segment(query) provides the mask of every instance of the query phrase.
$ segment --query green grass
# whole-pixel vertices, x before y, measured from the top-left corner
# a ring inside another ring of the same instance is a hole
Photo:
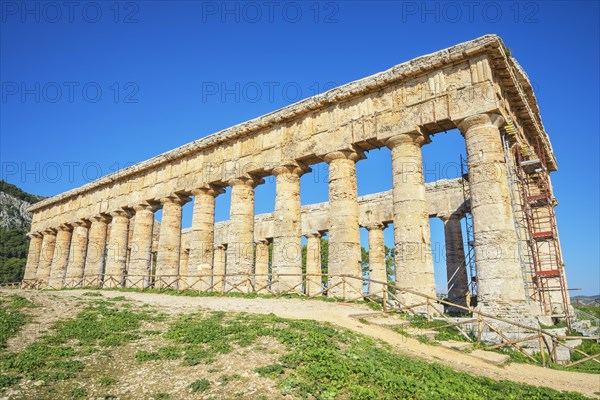
[[[205,379],[201,379],[201,380],[194,381],[193,383],[189,385],[189,387],[193,393],[202,393],[206,391],[210,386],[210,385],[209,381]]]
[[[410,322],[410,327],[415,328],[408,332],[406,326],[401,326],[393,328],[394,331],[404,336],[410,336],[410,333],[414,333],[417,340],[423,343],[432,344],[431,340],[427,338],[425,339],[420,335],[418,330],[434,330],[438,332],[433,338],[437,341],[447,341],[449,340],[465,342],[470,342],[459,330],[457,327],[446,327],[440,328],[440,327],[449,323],[444,320],[440,320],[436,319],[428,321],[426,317],[420,316],[414,316],[404,315],[403,317]],[[464,332],[472,338],[475,336],[470,332]]]
[[[266,377],[275,378],[281,375],[285,372],[284,367],[280,364],[274,364],[263,367],[259,367],[255,369],[255,373],[256,372],[261,376]]]
[[[118,380],[117,379],[110,376],[104,375],[105,376],[101,376],[95,383],[101,386],[110,386],[118,382]]]
[[[17,295],[11,295],[7,297],[0,298],[0,349],[5,348],[9,339],[17,335],[25,324],[30,321],[30,317],[26,313],[22,312],[24,308],[31,308],[36,306],[30,301]]]
[[[337,397],[352,399],[395,399],[402,398],[421,399],[444,398],[479,399],[519,399],[523,398],[566,399],[581,399],[585,397],[572,393],[562,393],[549,389],[530,386],[505,381],[497,382],[487,378],[471,376],[440,365],[407,358],[393,353],[390,347],[374,340],[328,324],[314,321],[287,320],[271,315],[229,314],[216,312],[208,314],[195,314],[182,316],[172,324],[164,336],[181,349],[181,357],[183,365],[195,365],[188,360],[206,363],[214,361],[219,354],[226,354],[238,347],[250,346],[260,337],[270,337],[284,345],[287,349],[277,363],[254,369],[260,375],[274,379],[282,394],[290,394],[299,398],[332,399]],[[230,378],[220,377],[221,384],[225,384]]]
[[[19,353],[4,353],[0,355],[0,369],[6,373],[1,375],[12,379],[0,379],[0,388],[14,384],[15,376],[19,380],[23,378],[48,382],[60,381],[76,377],[84,368],[84,364],[79,358],[106,349],[110,349],[117,346],[121,346],[140,337],[139,330],[142,321],[154,321],[165,318],[161,315],[156,315],[149,310],[137,311],[130,309],[123,309],[121,305],[101,300],[96,300],[88,305],[72,319],[57,321],[48,335],[42,337]]]
[[[592,360],[590,360],[573,366],[566,369],[568,370],[589,373],[600,374],[600,364]],[[600,344],[593,340],[582,340],[582,344],[576,347],[575,348],[584,352],[590,355],[595,355],[600,353]],[[571,362],[574,362],[583,359],[585,356],[575,352],[572,352]]]
[[[594,316],[596,318],[600,319],[600,305],[589,305],[587,306],[576,306],[575,308],[579,310],[583,311]],[[585,319],[585,316],[581,318]]]

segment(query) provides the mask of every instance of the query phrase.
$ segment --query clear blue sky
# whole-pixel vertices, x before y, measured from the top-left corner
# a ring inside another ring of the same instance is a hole
[[[491,32],[500,35],[534,83],[544,122],[556,152],[560,170],[552,175],[558,201],[557,214],[570,286],[584,289],[579,294],[600,293],[599,242],[599,3],[594,1],[576,2],[428,2],[210,2],[191,1],[79,2],[72,7],[62,2],[27,2],[1,1],[0,48],[0,154],[3,178],[31,193],[50,196],[81,185],[91,179],[281,107],[331,87],[370,75],[411,59]],[[465,143],[456,131],[438,135],[423,149],[428,181],[456,176],[455,167]],[[359,195],[392,188],[388,150],[371,151],[358,165]],[[315,173],[302,177],[302,204],[327,200],[326,169],[315,165]],[[438,220],[431,220],[437,284],[444,286],[442,225]],[[256,190],[256,212],[271,212],[274,204],[274,183],[270,181]],[[227,219],[229,198],[227,193],[217,199],[217,220]],[[191,208],[188,203],[184,213],[184,226],[190,226]],[[386,229],[386,243],[393,243],[391,229]],[[367,246],[366,233],[362,232],[363,245]]]

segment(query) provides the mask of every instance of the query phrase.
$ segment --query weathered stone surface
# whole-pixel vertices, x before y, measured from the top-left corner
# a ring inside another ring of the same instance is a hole
[[[448,289],[448,301],[467,307],[467,297],[471,295],[469,288],[468,276],[466,268],[466,262],[462,232],[461,221],[461,214],[443,214],[440,217],[444,223],[444,227],[446,254],[447,277]]]
[[[30,236],[30,242],[26,264],[26,268],[24,274],[24,279],[35,279],[40,261],[41,252],[42,248],[43,236],[41,233],[31,233]]]
[[[109,217],[102,215],[91,217],[91,226],[88,233],[88,240],[84,271],[84,275],[86,277],[86,282],[93,282],[94,276],[99,279],[100,279],[103,273],[105,258],[105,251],[107,236],[107,232]]]
[[[161,286],[169,286],[173,288],[178,288],[178,282],[171,284],[179,273],[180,263],[182,211],[182,206],[191,199],[187,197],[178,195],[172,195],[161,199],[163,210],[158,248],[156,271],[157,280]]]
[[[356,168],[355,163],[361,158],[361,154],[354,151],[338,151],[326,155],[325,160],[329,165],[329,247],[328,274],[333,275],[329,282],[328,295],[332,297],[343,297],[349,299],[356,298],[362,294],[362,281],[358,279],[350,279],[345,282],[335,275],[347,275],[359,278],[362,277],[362,273],[359,226],[356,174]]]
[[[121,210],[110,213],[112,220],[110,224],[106,253],[106,260],[105,275],[109,275],[104,280],[104,287],[118,287],[122,285],[126,266],[128,243],[128,229],[130,214],[126,211]]]
[[[387,282],[387,277],[385,255],[384,232],[385,225],[382,223],[374,223],[367,226],[368,231],[369,249],[369,276],[370,280],[382,282]],[[371,294],[383,297],[384,285],[380,284],[381,283],[370,282],[368,292]]]
[[[508,179],[500,133],[498,128],[503,122],[503,118],[495,114],[480,114],[465,119],[459,126],[465,137],[469,167],[469,177],[475,253],[476,264],[478,268],[478,309],[495,314],[500,311],[505,314],[528,314],[523,278],[516,250],[517,245],[513,213],[510,197]]]
[[[401,286],[435,297],[428,217],[473,211],[480,309],[500,315],[523,317],[531,314],[515,250],[516,238],[502,145],[498,128],[505,119],[515,127],[513,142],[528,145],[539,141],[550,170],[557,169],[553,153],[545,132],[529,80],[498,37],[489,35],[419,58],[209,136],[31,206],[33,244],[26,276],[35,276],[44,287],[48,278],[60,287],[66,267],[68,277],[78,278],[83,264],[85,278],[105,276],[105,286],[121,286],[126,274],[150,276],[152,260],[156,259],[156,286],[177,287],[177,275],[186,275],[194,288],[245,292],[263,281],[236,275],[264,271],[264,256],[255,258],[255,243],[273,242],[273,290],[300,289],[300,235],[329,233],[329,295],[352,298],[362,294],[359,228],[394,222],[396,282]],[[471,204],[465,199],[460,179],[424,184],[420,147],[435,134],[459,127],[465,137],[468,157]],[[367,151],[387,146],[392,150],[393,190],[357,198],[356,164]],[[324,161],[329,164],[329,202],[300,207],[300,175],[308,166]],[[449,221],[446,226],[451,296],[466,289],[461,265],[459,224]],[[276,206],[273,214],[254,216],[254,188],[268,175],[276,175]],[[223,186],[231,186],[230,221],[214,225],[214,198]],[[186,237],[182,238],[181,207],[191,194],[196,197],[192,227]],[[381,276],[381,232],[372,230],[372,276]],[[139,205],[163,203],[163,218],[157,245],[153,239],[158,225]],[[71,235],[58,227],[72,226],[83,221],[92,221],[87,236],[78,228],[71,244]],[[417,303],[419,296],[400,291],[399,298],[405,304]],[[309,269],[316,272],[320,267],[313,256]],[[317,248],[317,237],[308,237],[312,250]],[[343,286],[335,275],[350,275]],[[319,289],[310,282],[304,290],[308,292]],[[109,231],[103,218],[113,216]],[[85,262],[81,257],[87,240]],[[138,213],[129,221],[132,208]],[[54,261],[44,258],[49,251]],[[58,228],[58,240],[52,237]]]
[[[205,187],[196,189],[192,193],[194,196],[194,205],[192,219],[192,226],[189,235],[190,235],[189,260],[187,274],[191,277],[188,282],[193,288],[201,290],[208,290],[212,285],[212,280],[214,248],[214,223],[215,197],[223,191],[216,187]]]
[[[36,275],[36,279],[40,281],[43,285],[47,285],[50,275],[52,262],[56,241],[56,235],[57,233],[55,229],[48,229],[43,232],[43,236],[42,247],[40,256],[39,265]]]
[[[231,201],[229,231],[229,241],[227,245],[226,270],[227,276],[225,284],[225,290],[245,292],[251,289],[247,286],[246,277],[234,276],[237,274],[247,274],[252,273],[254,261],[254,187],[257,182],[251,178],[241,178],[230,181],[231,191]]]
[[[293,164],[277,168],[273,171],[276,177],[276,192],[274,217],[273,248],[273,274],[276,279],[272,289],[277,292],[285,292],[291,289],[295,291],[301,291],[302,256],[301,231],[300,175],[305,171],[299,166]]]
[[[72,234],[72,227],[66,224],[59,227],[56,237],[56,239],[52,261],[50,275],[48,285],[51,288],[61,288],[63,283],[68,262],[71,238]]]
[[[70,283],[72,285],[79,285],[78,279],[83,278],[85,259],[85,254],[87,246],[88,236],[88,222],[82,221],[75,224],[73,229],[66,273],[66,278]]]
[[[134,207],[135,213],[135,218],[133,222],[133,233],[131,241],[131,251],[129,260],[127,287],[142,288],[147,287],[149,283],[149,276],[151,271],[152,253],[152,248],[154,221],[154,213],[158,207],[154,204],[144,204]]]
[[[392,160],[393,199],[395,251],[394,257],[396,278],[397,284],[404,288],[435,297],[435,283],[430,245],[430,230],[426,202],[421,150],[421,146],[427,142],[428,138],[420,132],[412,132],[391,137],[386,143],[391,150]],[[407,292],[400,292],[399,301],[406,305],[421,303],[422,299]],[[423,307],[419,307],[417,311],[422,311]]]
[[[307,239],[306,248],[306,272],[307,276],[306,291],[307,295],[312,296],[319,294],[323,291],[321,273],[322,275],[321,245],[321,233],[306,234]]]

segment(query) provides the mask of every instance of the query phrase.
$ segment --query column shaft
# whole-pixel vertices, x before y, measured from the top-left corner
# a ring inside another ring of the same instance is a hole
[[[128,243],[129,214],[124,211],[111,212],[112,220],[110,227],[109,238],[107,246],[106,266],[105,270],[104,283],[104,287],[119,287],[123,284],[123,280],[126,267]]]
[[[99,286],[104,272],[104,268],[106,248],[107,229],[108,223],[108,217],[104,216],[98,216],[91,218],[91,225],[88,234],[88,242],[84,267],[84,285]]]
[[[221,189],[210,187],[193,190],[194,202],[192,220],[188,269],[187,273],[190,277],[188,283],[195,289],[202,291],[208,291],[212,286],[212,275],[214,251],[214,225],[215,197],[223,191]]]
[[[72,232],[72,228],[68,225],[64,225],[59,228],[57,234],[49,281],[48,285],[51,288],[58,289],[62,288],[68,261]]]
[[[227,257],[225,290],[235,292],[246,292],[251,291],[251,288],[247,287],[248,275],[252,273],[253,265],[254,241],[254,187],[256,183],[253,179],[234,179],[230,181],[231,189],[231,198],[229,230],[229,239],[227,243]],[[237,277],[236,274],[245,274]]]
[[[276,181],[276,194],[274,216],[273,261],[273,277],[276,281],[273,285],[272,289],[277,292],[285,292],[290,290],[301,292],[302,274],[301,214],[300,189],[300,176],[303,170],[297,166],[286,166],[275,169]]]
[[[267,289],[269,275],[268,277],[269,255],[269,242],[266,240],[261,240],[256,243],[255,252],[255,287],[258,293],[268,293],[268,287]]]
[[[154,226],[154,213],[156,210],[156,205],[145,204],[134,207],[136,213],[133,222],[133,231],[129,264],[128,275],[126,283],[126,287],[142,288],[147,287],[149,283],[149,278],[151,271],[153,230]]]
[[[42,248],[40,256],[39,266],[36,275],[36,280],[38,280],[41,287],[48,287],[49,279],[51,271],[51,267],[56,243],[56,230],[52,229],[44,231],[42,242]]]
[[[386,144],[391,150],[392,161],[393,195],[393,211],[395,250],[395,269],[397,285],[432,297],[436,297],[433,263],[430,246],[430,230],[425,193],[421,147],[428,139],[420,133],[411,133],[401,134],[391,138]],[[424,298],[401,291],[397,297],[406,306],[423,302]],[[422,311],[425,307],[419,307],[418,311]]]
[[[218,246],[214,248],[213,271],[213,284],[212,291],[222,293],[224,289],[224,279],[226,264],[226,250],[225,246]]]
[[[180,256],[181,234],[182,206],[190,199],[186,197],[176,195],[162,199],[163,209],[158,248],[156,273],[157,277],[156,284],[160,287],[169,287],[174,289],[178,289],[178,280]]]
[[[445,242],[446,252],[447,284],[448,288],[448,301],[464,306],[467,306],[466,298],[470,295],[469,290],[463,239],[462,236],[462,229],[459,215],[452,215],[441,219],[444,223]]]
[[[530,314],[530,310],[526,305],[526,298],[523,279],[516,251],[516,235],[502,142],[498,126],[504,122],[501,116],[481,114],[467,118],[458,125],[465,137],[471,198],[471,210],[473,221],[474,246],[477,269],[478,295],[478,309],[495,313],[501,313],[508,316]]]
[[[374,224],[367,227],[368,231],[369,251],[369,279],[382,282],[387,282],[387,278],[385,254],[384,233],[384,224]],[[369,287],[369,294],[374,295],[381,296],[385,286],[379,283],[370,282]]]
[[[33,233],[30,235],[30,242],[29,246],[27,259],[26,266],[23,279],[27,281],[35,280],[40,261],[41,251],[42,249],[43,235],[39,233]]]
[[[312,296],[316,295],[322,291],[322,276],[319,275],[322,273],[321,265],[322,267],[321,256],[321,234],[315,234],[307,235],[306,254],[306,292],[307,296]]]
[[[328,153],[324,159],[329,165],[329,245],[328,274],[330,274],[328,296],[335,297],[355,298],[362,294],[362,279],[345,279],[345,285],[339,275],[350,275],[356,277],[362,277],[362,271],[358,211],[356,172],[356,162],[361,156],[355,152],[340,152]]]
[[[78,287],[82,285],[82,279],[84,271],[85,255],[87,247],[88,235],[88,227],[86,222],[80,222],[75,224],[71,241],[68,264],[67,266],[66,279],[65,283],[67,287]]]

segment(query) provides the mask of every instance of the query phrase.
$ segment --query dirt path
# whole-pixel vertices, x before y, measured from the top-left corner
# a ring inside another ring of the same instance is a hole
[[[579,392],[587,396],[599,398],[600,386],[600,376],[575,372],[561,371],[531,365],[514,363],[503,367],[494,366],[460,351],[422,344],[416,340],[402,336],[390,330],[380,326],[361,323],[350,315],[371,312],[367,307],[353,304],[331,303],[314,300],[286,299],[250,299],[226,297],[188,297],[146,293],[107,291],[102,290],[103,297],[125,296],[125,298],[149,304],[173,313],[192,312],[203,308],[220,311],[266,314],[272,313],[280,317],[292,319],[309,319],[330,322],[353,331],[364,334],[391,344],[397,351],[410,356],[437,362],[470,374],[484,376],[497,380],[507,380],[539,386],[549,387],[557,390]],[[81,296],[84,290],[51,292],[56,296]],[[36,297],[47,295],[49,293],[21,291],[23,295],[35,301]]]

